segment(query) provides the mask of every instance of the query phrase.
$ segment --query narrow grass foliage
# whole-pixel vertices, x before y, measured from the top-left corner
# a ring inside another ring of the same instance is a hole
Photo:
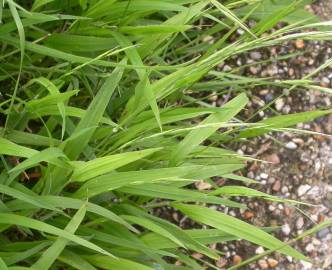
[[[273,236],[271,229],[257,227],[213,209],[211,205],[245,209],[246,206],[233,200],[237,195],[294,204],[301,203],[275,197],[255,190],[250,186],[258,182],[238,174],[253,157],[243,156],[229,149],[229,144],[235,142],[244,143],[254,137],[289,130],[297,124],[316,119],[332,112],[327,109],[275,116],[259,121],[244,118],[243,113],[250,99],[250,89],[257,86],[288,88],[293,91],[302,88],[331,94],[331,89],[318,86],[311,78],[314,73],[300,80],[275,81],[270,78],[251,78],[243,76],[238,70],[222,71],[218,67],[223,61],[241,54],[294,40],[332,40],[331,23],[320,21],[303,8],[310,1],[266,0],[251,1],[183,0],[72,0],[66,1],[44,0],[25,1],[3,0],[0,4],[0,41],[1,45],[0,66],[0,194],[0,269],[71,269],[88,270],[105,269],[128,270],[201,270],[220,258],[220,252],[211,248],[211,244],[243,239],[299,260],[309,260],[303,254]],[[176,211],[195,222],[195,228],[184,228],[164,217]],[[228,93],[230,99],[220,106],[211,106],[210,97]],[[231,186],[219,187],[213,181],[216,177],[222,177],[233,181]],[[197,181],[204,181],[212,185],[210,190],[199,190],[194,188]],[[195,252],[205,256],[198,261],[191,256]],[[283,27],[270,31],[280,22],[284,22]],[[248,19],[256,22],[254,27],[248,27]],[[329,67],[331,61],[318,69]],[[330,219],[323,226],[331,226]],[[157,215],[161,210],[166,215]]]

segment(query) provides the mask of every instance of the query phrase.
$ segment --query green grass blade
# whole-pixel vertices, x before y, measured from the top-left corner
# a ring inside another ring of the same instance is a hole
[[[283,242],[274,237],[260,229],[254,226],[220,212],[208,208],[195,205],[175,204],[174,202],[173,206],[185,214],[189,217],[196,221],[210,226],[220,230],[221,231],[234,235],[254,243],[265,247],[269,249],[273,249],[278,248],[283,245]],[[284,254],[302,260],[308,261],[308,258],[289,246],[286,246],[278,251]]]
[[[175,237],[169,232],[148,219],[135,216],[124,215],[121,217],[133,224],[136,224],[147,229],[163,236],[169,239],[181,247],[185,248],[184,244],[178,239]]]
[[[60,255],[58,258],[59,261],[63,262],[72,267],[77,269],[78,270],[98,270],[80,256],[77,254],[68,250],[64,250]]]
[[[194,201],[201,202],[210,203],[222,205],[230,207],[241,208],[246,208],[242,204],[234,202],[230,200],[220,198],[210,195],[205,194],[200,192],[194,191],[187,189],[178,188],[171,185],[151,184],[147,184],[143,185],[135,185],[121,188],[118,190],[129,194],[135,194],[135,195],[156,197],[166,199],[179,201],[184,202],[196,202]],[[167,179],[164,180],[167,181]]]
[[[9,173],[14,173],[21,172],[27,169],[35,166],[42,162],[47,162],[60,167],[67,168],[71,168],[70,164],[64,160],[68,160],[68,159],[62,151],[58,148],[48,148],[31,156],[9,171]]]
[[[7,266],[1,257],[0,258],[0,270],[8,270],[8,267]],[[1,2],[0,4],[1,6]]]
[[[314,111],[311,111],[292,114],[284,115],[277,116],[266,119],[257,123],[263,125],[263,127],[249,128],[239,133],[238,138],[249,138],[259,136],[276,129],[288,127],[296,125],[296,124],[314,120],[319,117],[332,113],[332,110],[327,110],[323,111],[318,110]]]
[[[14,91],[10,102],[9,109],[5,124],[5,130],[10,122],[10,120],[11,114],[15,99],[16,98],[22,71],[25,52],[25,34],[23,25],[17,10],[16,7],[15,3],[11,0],[7,0],[8,5],[12,16],[16,25],[18,31],[19,37],[19,43],[21,55],[20,60],[19,72],[15,85]]]
[[[40,77],[40,78],[33,79],[27,84],[29,85],[34,83],[38,83],[45,87],[50,93],[52,95],[54,95],[60,93],[60,92],[58,89],[51,81],[44,77]],[[65,106],[63,102],[56,103],[59,110],[60,114],[62,118],[62,128],[61,139],[63,139],[65,133],[66,121],[66,117]]]
[[[188,154],[195,150],[196,147],[213,134],[219,127],[207,127],[209,128],[204,128],[196,130],[191,131],[180,143],[177,148],[172,154],[170,160],[170,164],[174,165],[178,163],[184,159]],[[203,124],[212,124],[218,122],[227,122],[233,118],[238,112],[242,110],[247,103],[248,99],[245,94],[241,94],[230,101],[221,108],[220,112],[215,113],[209,116],[200,123]]]
[[[32,267],[37,268],[35,269],[45,270],[49,269],[56,260],[57,258],[65,248],[69,241],[67,239],[59,237],[41,256],[36,263],[34,263]],[[64,230],[70,232],[68,233],[74,234],[77,229],[83,220],[85,216],[86,212],[86,205],[84,202],[83,204],[79,210],[77,211]]]
[[[91,249],[99,253],[104,254],[108,256],[112,256],[111,254],[98,246],[82,238],[53,226],[37,220],[23,216],[16,215],[14,214],[0,213],[0,223],[3,224],[17,225],[20,226],[37,230],[43,232],[62,237],[66,239],[74,242],[81,246]]]
[[[223,14],[228,18],[238,25],[244,30],[248,32],[249,34],[255,38],[257,38],[256,37],[246,25],[230,10],[225,6],[223,5],[219,2],[215,0],[211,0],[211,3]]]
[[[91,255],[93,256],[85,256],[85,259],[95,266],[99,268],[107,269],[110,270],[114,269],[121,270],[134,270],[132,269],[141,270],[154,270],[153,268],[125,259],[120,258],[114,259],[110,257],[95,255]]]
[[[84,135],[79,137],[79,139],[70,140],[70,144],[66,144],[65,152],[70,159],[74,159],[81,153],[92,136],[95,129],[94,127],[100,122],[103,116],[105,110],[109,102],[111,97],[117,86],[122,76],[123,72],[123,68],[116,68],[103,85],[96,96],[91,103],[89,107],[86,111],[86,113],[77,126],[72,136],[74,136],[81,131],[89,128],[93,128]],[[126,60],[122,60],[122,64],[126,63]]]
[[[156,148],[152,149],[148,149],[140,151],[129,152],[113,155],[103,157],[99,158],[86,162],[82,162],[74,163],[74,171],[70,181],[79,182],[84,182],[90,179],[98,176],[104,174],[108,173],[116,169],[143,158],[148,156],[162,149],[160,148]]]
[[[39,208],[52,210],[57,212],[61,212],[61,211],[51,204],[36,195],[33,196],[29,194],[23,192],[11,187],[0,184],[0,193],[2,193],[15,198],[22,201],[23,202],[33,205]]]
[[[0,138],[0,154],[5,155],[15,156],[22,157],[30,157],[38,153],[38,151],[33,149],[18,145],[6,139],[2,138]]]

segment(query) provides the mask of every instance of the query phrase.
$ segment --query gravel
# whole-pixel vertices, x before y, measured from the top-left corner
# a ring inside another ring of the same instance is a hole
[[[245,176],[266,183],[253,187],[263,192],[283,198],[305,202],[314,206],[307,206],[299,205],[301,212],[291,205],[283,205],[275,202],[246,198],[239,199],[239,201],[248,205],[250,216],[236,211],[236,216],[256,226],[281,226],[280,230],[274,233],[280,240],[287,241],[297,236],[321,222],[332,217],[332,138],[318,134],[310,135],[286,133],[270,134],[247,142],[245,146],[240,145],[238,149],[245,155],[253,155],[258,159],[266,160],[268,163],[253,162],[248,164],[248,168]],[[300,52],[303,54],[283,61],[253,65],[244,70],[244,75],[260,78],[271,76],[278,80],[300,79],[332,57],[332,44],[322,42],[298,40],[280,47],[272,47],[268,50],[250,52],[247,59],[241,57],[241,63],[269,60],[269,58],[290,53]],[[253,269],[300,270],[332,270],[332,229],[325,228],[310,236],[296,242],[294,247],[310,258],[312,263],[299,261],[276,253],[241,268],[245,270]],[[246,116],[252,115],[255,111],[276,98],[274,109],[280,114],[314,110],[318,108],[332,108],[332,97],[321,92],[304,90],[291,92],[287,89],[265,89],[251,89],[252,98],[251,105],[246,108]],[[296,128],[314,131],[318,133],[332,134],[332,114],[309,123],[299,124]],[[244,260],[256,254],[264,253],[264,248],[255,246],[245,241],[232,243],[237,254]],[[312,10],[326,18],[332,19],[332,0],[320,1],[312,6]],[[314,79],[323,87],[332,87],[332,66],[315,75]],[[223,69],[231,70],[238,67],[237,59],[224,64]],[[271,111],[260,115],[256,119],[263,119],[276,114]],[[221,269],[226,269],[232,265],[232,260],[228,260]],[[229,245],[223,245],[229,253],[234,249]],[[277,98],[282,94],[282,98]]]

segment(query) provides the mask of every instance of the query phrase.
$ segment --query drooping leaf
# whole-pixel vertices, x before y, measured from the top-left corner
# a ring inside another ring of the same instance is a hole
[[[274,237],[260,229],[256,227],[231,216],[225,214],[211,209],[210,208],[193,205],[178,204],[174,203],[173,206],[185,214],[189,217],[196,221],[210,226],[222,231],[236,236],[265,247],[269,249],[276,249],[280,252],[289,256],[302,260],[308,261],[308,258],[286,244]]]

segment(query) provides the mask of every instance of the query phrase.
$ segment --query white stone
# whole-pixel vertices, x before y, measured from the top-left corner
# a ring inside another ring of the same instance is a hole
[[[262,179],[266,179],[270,176],[269,175],[265,173],[261,173],[260,176]]]
[[[302,228],[304,225],[304,221],[303,217],[299,217],[296,222],[296,227],[298,230],[302,229]]]
[[[305,249],[307,252],[311,252],[315,250],[315,248],[313,244],[311,243],[309,243],[305,248]]]
[[[297,144],[292,141],[291,141],[287,143],[286,142],[285,146],[288,150],[289,149],[293,150],[297,148]]]
[[[289,225],[290,224],[284,224],[282,227],[282,231],[284,235],[289,235],[291,231],[291,229]]]
[[[264,248],[260,246],[261,247],[258,247],[255,251],[256,254],[261,254],[265,252]]]
[[[298,196],[300,196],[300,197],[307,193],[311,188],[311,186],[307,184],[303,185],[300,185],[297,191]]]
[[[277,99],[275,103],[275,107],[277,111],[281,111],[284,105],[284,100],[282,98],[278,98],[280,99]]]
[[[268,210],[272,212],[275,211],[276,207],[275,209],[275,206],[271,205],[269,205],[268,209],[270,209]]]
[[[290,256],[286,256],[286,258],[289,262],[293,262],[293,258]]]
[[[288,191],[288,187],[287,186],[283,186],[281,190],[282,193],[286,194]]]
[[[312,197],[313,198],[319,196],[320,192],[319,187],[317,186],[312,187],[308,192],[308,195]]]

